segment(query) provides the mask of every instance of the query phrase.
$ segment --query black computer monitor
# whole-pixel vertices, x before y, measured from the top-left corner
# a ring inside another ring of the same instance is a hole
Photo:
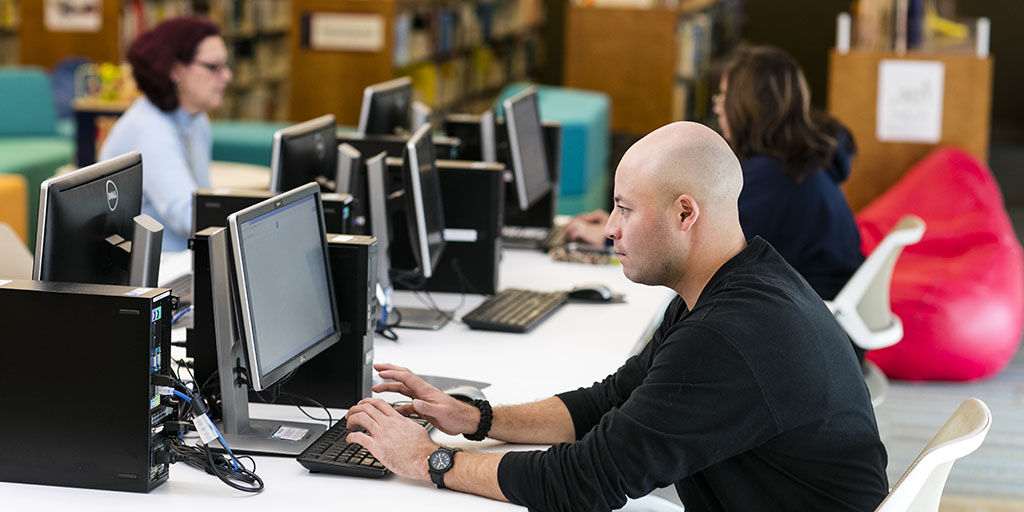
[[[334,179],[337,172],[336,127],[334,115],[329,114],[279,130],[274,135],[271,162],[271,191],[277,193],[283,192],[316,180],[327,189],[333,192],[333,187],[327,186],[329,181]]]
[[[412,131],[412,117],[413,93],[412,80],[408,77],[402,77],[385,82],[365,87],[361,108],[358,132],[365,135],[385,135],[406,134]]]
[[[540,199],[552,186],[546,158],[546,149],[542,131],[535,87],[530,87],[503,102],[515,185],[520,210],[526,210]]]
[[[444,237],[445,226],[439,172],[435,164],[436,157],[431,135],[431,125],[427,124],[420,127],[407,142],[403,155],[402,176],[403,187],[405,191],[406,219],[413,255],[418,266],[420,275],[425,279],[430,278],[436,268],[446,244]]]
[[[367,234],[367,190],[364,160],[360,151],[350,144],[344,143],[338,145],[337,153],[338,163],[336,176],[334,180],[336,192],[348,194],[353,197],[352,214],[352,219],[351,223],[355,233],[360,234]]]
[[[407,307],[400,307],[400,321],[396,324],[386,318],[395,309],[392,302],[392,278],[416,282],[432,277],[444,247],[444,223],[440,192],[440,182],[435,162],[429,124],[419,129],[410,140],[406,158],[402,159],[401,181],[396,184],[389,175],[384,152],[366,159],[367,206],[371,233],[378,241],[378,301],[381,306],[383,324],[419,329],[440,329],[452,316],[453,312]],[[393,261],[399,261],[397,268],[392,265]],[[423,284],[418,282],[414,288]]]
[[[259,391],[273,385],[340,339],[341,327],[333,288],[319,187],[310,183],[230,215],[227,228],[212,235],[210,245],[218,352],[218,368],[223,399],[223,435],[233,451],[296,455],[325,430],[321,425],[250,419],[248,413],[248,389]]]
[[[109,159],[45,181],[41,184],[33,272],[35,280],[156,287],[163,230],[163,226],[147,215],[141,215],[143,172],[142,157],[137,151]]]

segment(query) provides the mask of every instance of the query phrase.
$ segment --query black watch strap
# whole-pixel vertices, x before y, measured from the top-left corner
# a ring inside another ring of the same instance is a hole
[[[481,441],[487,438],[487,436],[492,426],[493,418],[493,413],[492,408],[487,400],[477,399],[471,400],[458,396],[456,398],[476,407],[480,412],[480,419],[476,432],[469,434],[463,434],[466,439],[473,441]]]
[[[447,466],[440,470],[435,469],[431,463],[430,457],[428,457],[428,473],[432,482],[440,489],[445,489],[447,488],[444,483],[444,475],[454,466],[454,454],[462,450],[458,448],[451,448],[441,446],[430,456],[432,457],[439,452],[447,452],[450,459],[450,463]]]

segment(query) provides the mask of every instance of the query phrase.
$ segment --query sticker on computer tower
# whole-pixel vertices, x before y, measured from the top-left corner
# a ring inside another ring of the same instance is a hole
[[[149,292],[152,288],[143,287],[139,287],[131,291],[124,293],[125,296],[138,296]]]
[[[478,231],[474,229],[464,229],[448,228],[444,230],[444,240],[447,242],[467,242],[471,243],[478,241]]]

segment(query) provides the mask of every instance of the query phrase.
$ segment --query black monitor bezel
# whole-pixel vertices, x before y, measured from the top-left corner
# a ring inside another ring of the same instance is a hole
[[[505,100],[503,104],[514,178],[514,182],[519,206],[521,210],[526,211],[546,194],[552,190],[553,184],[550,179],[550,173],[546,157],[547,153],[543,133],[542,123],[539,111],[539,100],[536,87],[531,86]],[[536,130],[541,146],[532,150],[523,147],[523,142],[520,138],[520,130],[534,129],[534,126],[524,126],[522,120],[516,118],[516,107],[524,102],[530,102],[535,107],[537,122]],[[538,174],[543,176],[545,185],[542,189],[538,189],[532,196],[528,196],[527,177],[523,155],[528,151],[541,155],[540,161],[543,166],[543,172]]]
[[[414,256],[418,264],[420,275],[425,279],[429,279],[437,267],[446,245],[444,234],[445,227],[443,201],[441,194],[439,171],[436,165],[436,153],[432,139],[432,126],[428,123],[419,128],[408,140],[403,152],[402,179],[407,211],[405,216]],[[437,193],[436,200],[423,197],[422,175],[420,170],[425,163],[420,161],[419,151],[421,146],[429,155],[435,189]],[[440,228],[440,242],[431,247],[427,226],[425,200],[435,204]]]
[[[402,129],[407,133],[411,131],[413,100],[412,79],[406,76],[367,86],[364,90],[357,133],[364,135],[396,135],[396,127]],[[396,126],[393,119],[389,119],[389,130],[380,130],[372,124],[374,116],[380,116],[381,105],[385,98],[390,99],[399,93],[407,100],[404,115],[401,126]]]
[[[280,193],[312,181],[316,181],[320,177],[333,180],[337,174],[336,134],[337,128],[336,119],[333,114],[326,114],[316,118],[281,129],[274,133],[270,166],[271,166],[270,190],[275,193]],[[326,174],[314,176],[302,176],[289,182],[295,185],[287,188],[284,183],[285,179],[296,174],[294,170],[287,169],[283,160],[288,157],[286,146],[290,141],[322,132],[330,131],[330,135],[324,142],[328,160],[334,163]]]

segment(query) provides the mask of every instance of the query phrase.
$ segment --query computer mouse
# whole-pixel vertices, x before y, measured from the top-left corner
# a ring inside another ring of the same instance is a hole
[[[486,397],[480,389],[476,387],[468,385],[459,385],[444,390],[445,393],[454,397],[467,399],[467,401],[472,400],[486,400]]]
[[[579,285],[568,292],[569,299],[575,300],[599,302],[606,302],[612,300],[614,294],[608,286],[597,283],[589,283],[587,284]]]

